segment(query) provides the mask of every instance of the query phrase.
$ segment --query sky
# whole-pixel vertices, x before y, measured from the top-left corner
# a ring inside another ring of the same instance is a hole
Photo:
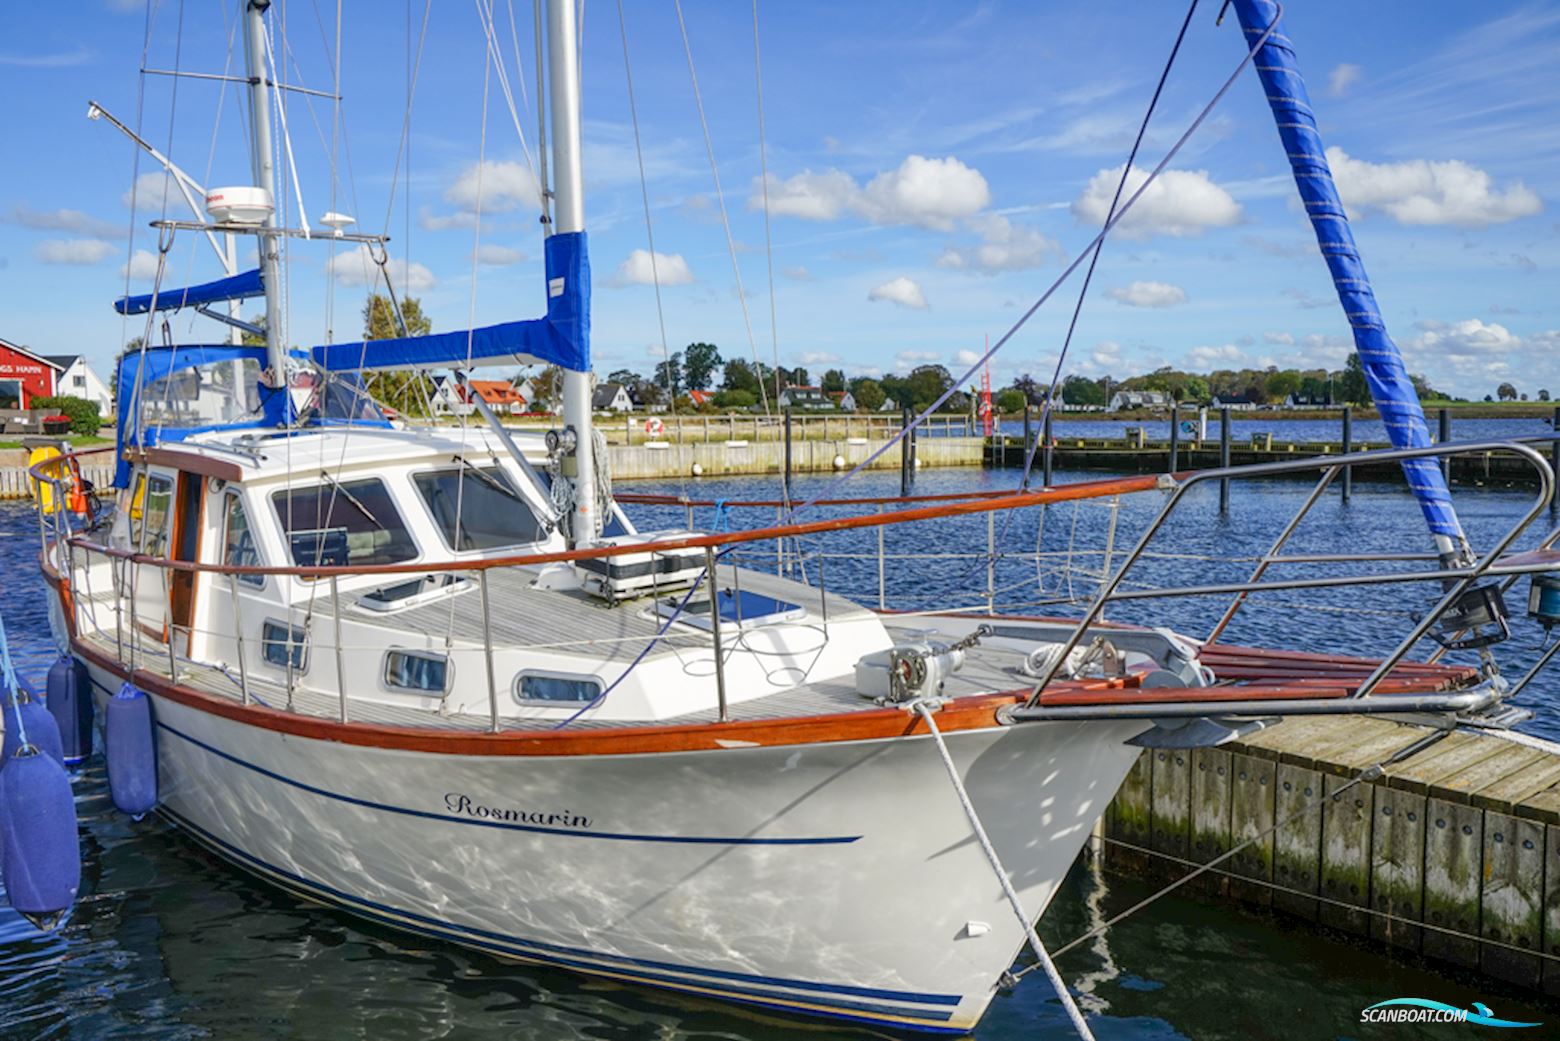
[[[672,0],[590,1],[581,41],[587,224],[594,272],[593,349],[597,371],[649,371],[664,349],[703,339],[730,356],[871,375],[937,361],[959,373],[1017,320],[1096,234],[1186,7],[1167,3],[760,2],[752,4],[682,0],[697,93]],[[1502,382],[1560,393],[1560,149],[1559,4],[1476,4],[1431,0],[1412,6],[1294,0],[1285,16],[1367,269],[1409,368],[1456,395],[1480,399]],[[332,4],[277,0],[270,16],[289,82],[332,93],[343,102],[289,92],[280,201],[289,224],[346,212],[362,231],[386,233],[397,290],[419,297],[437,332],[539,315],[545,307],[535,183],[535,67],[529,3],[344,3],[339,41]],[[0,130],[9,146],[0,171],[0,337],[46,353],[85,353],[105,374],[121,346],[148,326],[113,313],[116,296],[150,290],[159,243],[147,220],[191,215],[149,158],[106,122],[85,119],[89,98],[133,127],[206,187],[250,182],[244,88],[216,80],[137,73],[143,68],[230,75],[243,70],[236,4],[85,0],[70,4],[4,4],[0,21]],[[1254,73],[1247,71],[1105,245],[1063,372],[1121,378],[1156,368],[1341,367],[1351,342]],[[287,338],[300,346],[356,338],[373,267],[348,247],[292,240],[286,256]],[[1149,127],[1137,166],[1152,169],[1242,58],[1239,25],[1201,3]],[[1080,271],[993,360],[993,383],[1054,368],[1081,279]],[[167,251],[164,288],[221,276],[215,255],[197,234],[183,232]],[[221,341],[221,326],[185,313],[169,326],[177,342]],[[755,58],[762,67],[762,138]]]

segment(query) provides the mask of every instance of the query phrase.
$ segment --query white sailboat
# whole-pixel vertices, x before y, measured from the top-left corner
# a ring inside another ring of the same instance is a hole
[[[145,348],[122,359],[118,497],[111,517],[90,531],[68,515],[62,493],[41,514],[58,637],[84,669],[101,713],[128,684],[150,699],[156,811],[203,845],[271,882],[368,919],[502,955],[726,1001],[880,1027],[958,1034],[975,1026],[1143,745],[1191,745],[1226,739],[1285,712],[1473,712],[1497,704],[1506,688],[1464,665],[1398,665],[1416,640],[1378,662],[1291,654],[1279,682],[1239,654],[1169,630],[1106,625],[1097,619],[1114,581],[1080,621],[949,615],[899,620],[797,579],[722,562],[727,548],[813,533],[1160,489],[1158,478],[1137,477],[742,533],[638,532],[610,494],[590,422],[589,313],[575,15],[572,0],[546,2],[553,201],[545,317],[466,332],[290,351],[272,319],[265,344]],[[390,425],[354,380],[360,370],[521,361],[564,366],[564,427],[543,438],[491,428],[455,433]],[[274,218],[263,0],[243,0],[257,190],[203,222],[164,222],[165,230],[254,236],[260,271],[121,303],[135,313],[263,295],[276,316],[280,228]],[[1547,570],[1554,561],[1500,557],[1509,540],[1484,557],[1447,561],[1444,612],[1485,577]],[[1427,461],[1437,450],[1411,446],[1370,457]],[[1241,13],[1272,20],[1270,4],[1250,2]]]

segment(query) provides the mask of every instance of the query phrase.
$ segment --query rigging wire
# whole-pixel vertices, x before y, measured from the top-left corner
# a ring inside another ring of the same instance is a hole
[[[622,0],[617,0],[617,5],[628,97],[640,183],[646,232],[663,359],[663,374],[673,419],[677,419],[675,385],[672,379],[672,369],[665,321],[658,255],[655,249],[652,217],[632,73],[625,17]]]
[[[715,192],[732,266],[735,285],[750,349],[756,371],[762,372],[748,304],[742,280],[739,261],[723,190],[721,184],[711,136],[699,85],[681,0],[673,0],[686,57],[695,100],[715,188]],[[764,381],[759,379],[761,401],[766,417],[773,415]]]
[[[812,498],[796,509],[806,509],[870,466],[896,444],[920,426],[1015,336],[1083,262],[1094,245],[1103,240],[1126,215],[1211,114],[1274,31],[1280,10],[1205,106],[1199,112],[1141,184],[1106,223],[1101,230],[1064,269],[1051,284],[1019,317],[1006,332],[933,402],[892,438],[847,472],[834,479]]]
[[[780,358],[778,349],[777,308],[774,277],[769,180],[767,169],[767,145],[761,57],[758,0],[752,0],[753,24],[754,58],[760,167],[760,178],[765,245],[773,362],[777,405],[780,392]],[[788,482],[782,482],[782,496],[789,499]],[[762,383],[761,373],[755,373]]]

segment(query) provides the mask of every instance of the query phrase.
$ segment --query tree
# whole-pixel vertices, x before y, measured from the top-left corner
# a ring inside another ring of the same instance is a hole
[[[853,391],[853,395],[859,408],[870,411],[875,411],[881,408],[887,398],[883,386],[877,381],[870,378],[865,378],[856,382]]]
[[[998,392],[995,396],[995,404],[998,411],[1005,413],[1016,413],[1021,411],[1027,403],[1023,392],[1014,387],[1009,387]]]
[[[364,340],[392,339],[403,335],[400,325],[395,321],[395,312],[388,297],[378,293],[370,293],[363,308]],[[431,321],[424,313],[417,298],[405,297],[400,302],[400,313],[405,326],[405,335],[416,336],[427,335],[431,330]]]
[[[1302,382],[1302,377],[1298,370],[1292,369],[1273,371],[1265,382],[1265,387],[1269,401],[1282,401],[1290,395],[1298,393]]]
[[[710,386],[715,372],[722,365],[722,358],[718,349],[715,345],[703,342],[696,342],[689,345],[682,351],[684,379],[688,388],[694,390],[707,390]]]
[[[754,392],[744,389],[734,389],[732,390],[723,390],[715,394],[713,400],[715,405],[720,408],[736,410],[743,410],[750,409],[757,404],[757,397]]]
[[[413,370],[390,370],[374,373],[371,378],[371,393],[380,401],[403,414],[423,414],[433,392],[432,382],[426,374]],[[381,294],[371,292],[363,308],[364,340],[392,339],[403,335],[389,298]],[[401,315],[405,325],[406,335],[421,336],[431,332],[431,321],[423,312],[416,298],[408,297],[401,301]]]
[[[1540,388],[1537,392],[1537,400],[1544,402],[1547,402],[1551,400],[1550,393],[1547,389]]]
[[[722,385],[725,390],[743,390],[751,392],[757,397],[759,386],[759,377],[748,362],[740,359],[731,359],[724,363]]]
[[[1343,402],[1358,404],[1368,404],[1371,400],[1369,387],[1357,352],[1351,352],[1337,384],[1337,390]]]
[[[911,401],[900,400],[900,405],[911,404],[917,412],[923,411],[945,393],[953,384],[952,376],[946,368],[939,364],[917,366],[905,380]]]
[[[1011,386],[1022,394],[1027,402],[1033,404],[1038,403],[1042,398],[1041,389],[1038,382],[1027,372],[1020,375]]]
[[[656,364],[652,381],[664,389],[670,388],[674,398],[686,388],[686,379],[681,352],[675,352],[667,359]]]
[[[247,320],[250,325],[256,328],[259,332],[253,332],[246,330],[242,332],[240,341],[243,346],[266,346],[266,340],[265,332],[266,326],[266,315],[262,313],[253,316]]]
[[[628,369],[618,369],[609,374],[607,382],[617,383],[631,389],[637,386],[642,380],[640,376]]]
[[[788,381],[791,385],[800,387],[811,386],[810,376],[807,369],[799,366],[789,371]]]
[[[1089,406],[1104,406],[1107,400],[1104,387],[1100,383],[1080,376],[1073,375],[1065,378],[1061,390],[1061,399],[1070,405]]]
[[[1504,382],[1498,386],[1496,393],[1500,401],[1513,401],[1517,400],[1518,394],[1512,383]]]
[[[836,369],[830,369],[823,374],[821,388],[826,393],[838,393],[846,390],[846,379],[842,370]]]

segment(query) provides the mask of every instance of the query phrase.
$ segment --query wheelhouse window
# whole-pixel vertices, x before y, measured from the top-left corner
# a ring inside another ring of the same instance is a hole
[[[166,554],[168,543],[168,520],[172,502],[174,483],[169,477],[153,473],[138,489],[138,498],[132,509],[132,522],[139,521],[139,528],[132,527],[132,536],[143,553],[152,556],[162,556]]]
[[[385,662],[384,682],[389,689],[433,696],[442,696],[449,688],[452,672],[448,658],[442,654],[405,650],[391,650],[386,653]]]
[[[534,543],[546,537],[547,530],[501,468],[490,466],[481,468],[467,467],[414,474],[413,480],[447,546],[456,551],[499,549]]]
[[[385,483],[377,478],[345,481],[328,480],[322,484],[277,491],[271,498],[284,532],[293,563],[298,566],[331,566],[391,564],[416,558],[418,550]]]
[[[228,566],[249,567],[262,564],[243,502],[239,495],[229,494],[226,498],[223,563]],[[235,580],[259,587],[264,585],[264,577],[259,575],[238,575]]]

